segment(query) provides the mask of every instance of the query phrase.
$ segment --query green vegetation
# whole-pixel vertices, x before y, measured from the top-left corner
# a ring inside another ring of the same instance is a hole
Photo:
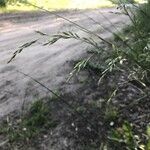
[[[54,35],[52,40],[47,44],[52,44],[56,42],[60,39],[68,39],[72,38],[86,43],[91,45],[94,47],[92,51],[90,51],[91,54],[88,58],[81,61],[76,64],[73,71],[71,75],[78,73],[83,69],[85,69],[89,66],[99,71],[97,72],[100,77],[98,81],[99,85],[114,74],[118,77],[119,73],[121,77],[126,72],[126,80],[122,86],[128,86],[131,84],[142,91],[142,93],[138,99],[135,99],[127,105],[124,109],[128,109],[129,104],[132,108],[135,104],[142,109],[145,107],[144,101],[148,101],[146,102],[149,103],[149,97],[150,73],[150,32],[149,28],[150,24],[150,1],[139,6],[133,4],[132,7],[126,7],[126,5],[120,6],[123,11],[124,15],[128,16],[132,24],[127,28],[126,27],[126,32],[123,32],[123,35],[115,34],[115,41],[107,41],[100,36],[85,29],[81,28],[83,30],[87,33],[95,36],[103,41],[108,46],[109,52],[103,49],[96,41],[91,38],[81,37],[78,34],[70,32],[63,32],[57,35]],[[113,129],[110,136],[106,135],[103,137],[107,137],[104,141],[98,136],[94,133],[94,131],[98,132],[97,125],[97,121],[90,119],[90,114],[82,108],[82,112],[84,112],[84,115],[89,122],[93,122],[95,126],[89,128],[95,130],[91,133],[95,138],[95,143],[91,145],[93,149],[98,149],[98,141],[103,141],[103,143],[100,147],[103,149],[119,149],[121,146],[123,150],[136,150],[134,149],[148,150],[150,149],[149,144],[149,137],[147,134],[146,136],[148,140],[144,140],[143,135],[145,131],[141,129],[143,133],[138,133],[138,129],[134,131],[131,124],[127,122],[118,122],[118,127]],[[96,120],[102,119],[102,123],[107,122],[107,120],[112,120],[112,126],[114,122],[113,118],[118,118],[118,114],[115,110],[113,104],[107,109],[101,109],[100,114],[107,117],[101,118],[97,116],[95,111]],[[111,99],[116,97],[118,95],[115,93],[121,93],[121,89],[119,85],[116,84],[113,88],[116,89],[110,97],[108,101],[112,101]],[[87,137],[81,136],[83,133],[78,132],[80,136],[78,137],[82,139],[81,144],[85,140],[86,142]],[[94,110],[91,112],[98,110],[90,105],[87,110]],[[112,130],[105,124],[106,126],[105,130],[110,131]],[[75,120],[80,123],[79,115]],[[116,107],[115,105],[116,109],[120,109],[121,105]],[[84,128],[80,131],[88,132]],[[87,134],[89,140],[91,140],[91,136]],[[102,108],[107,108],[105,104]],[[88,142],[88,148],[90,145],[90,141]],[[119,116],[124,115],[120,112]],[[81,124],[76,127],[83,126]],[[110,92],[113,89],[109,88]],[[137,125],[133,122],[134,126]],[[103,126],[100,128],[104,128]]]
[[[52,0],[37,0],[39,1],[33,0],[0,0],[0,4],[1,8],[0,9],[0,13],[6,12],[10,12],[27,11],[34,11],[39,10],[31,5],[30,4],[36,5],[37,6],[42,7],[46,9],[54,11],[54,10],[71,9],[93,9],[103,7],[111,7],[118,3],[118,1],[114,0],[110,1],[112,0],[92,0],[94,1],[85,0],[79,1],[81,0],[56,0],[58,1]],[[135,2],[141,2],[144,0],[138,0]],[[129,0],[125,1],[120,1],[122,4],[122,2],[125,3]],[[131,0],[130,3],[134,2]]]
[[[29,111],[25,114],[24,113],[23,117],[17,116],[17,118],[15,119],[7,118],[7,119],[3,121],[2,125],[0,127],[0,134],[6,136],[10,144],[12,144],[19,141],[19,142],[23,142],[25,143],[29,141],[27,140],[31,140],[37,137],[41,134],[48,134],[46,131],[49,129],[51,129],[57,126],[58,122],[57,122],[56,118],[53,117],[52,114],[51,110],[50,105],[48,105],[41,100],[37,100],[39,101],[34,102],[31,107]]]
[[[81,1],[77,0],[76,1],[70,0],[47,0],[37,0],[39,1],[34,0],[30,0],[26,2],[28,2],[34,5],[45,8],[46,9],[53,10],[70,9],[87,9],[91,8],[92,9],[102,7],[111,7],[112,5],[112,3],[107,0],[100,0],[102,1],[96,0],[92,1],[84,0]],[[0,12],[8,12],[25,11],[33,11],[38,9],[34,7],[27,3],[23,0],[14,0],[7,1],[1,0],[0,3],[1,6],[5,6],[5,9],[0,9]]]
[[[28,115],[25,116],[15,128],[11,125],[2,126],[1,133],[8,135],[10,141],[16,141],[21,138],[26,139],[30,139],[36,135],[48,130],[56,125],[55,123],[62,123],[62,130],[60,129],[61,134],[74,142],[74,147],[79,147],[79,150],[98,150],[96,149],[105,150],[130,150],[150,150],[150,138],[149,115],[149,111],[150,85],[150,0],[146,3],[138,6],[133,4],[131,8],[124,5],[120,6],[124,14],[128,16],[131,22],[131,25],[125,28],[121,34],[117,33],[114,33],[114,40],[107,40],[83,27],[79,26],[81,30],[91,35],[90,38],[82,37],[75,33],[71,32],[64,32],[55,35],[45,44],[50,45],[61,39],[70,39],[70,38],[84,42],[93,46],[93,50],[89,52],[89,57],[78,62],[75,66],[70,78],[75,74],[79,74],[83,69],[90,72],[89,82],[84,85],[85,86],[82,90],[83,94],[87,89],[92,93],[97,92],[100,94],[91,100],[87,100],[86,93],[84,96],[80,95],[76,101],[72,97],[55,96],[57,97],[54,102],[57,107],[57,111],[61,111],[61,115],[55,112],[55,115],[60,119],[56,121],[53,118],[52,112],[50,108],[51,104],[46,104],[41,101],[36,102],[31,108]],[[16,51],[10,61],[11,61],[25,48],[36,42],[35,40],[30,43],[27,43],[21,47],[18,51]],[[95,41],[92,37],[93,35],[102,41],[99,46],[99,41]],[[106,50],[101,45],[105,45]],[[39,34],[44,35],[41,31]],[[145,112],[143,113],[143,108]]]
[[[145,142],[147,143],[143,144],[141,141],[140,137],[138,135],[134,135],[133,129],[132,125],[127,122],[125,122],[121,125],[123,126],[116,129],[114,129],[110,132],[110,136],[108,138],[109,144],[107,145],[111,144],[109,145],[115,149],[120,149],[118,148],[122,147],[122,149],[126,149],[133,150],[137,149],[142,150],[148,150],[150,149],[149,144],[150,139]],[[145,135],[148,137],[148,131]],[[149,127],[146,129],[149,130]]]

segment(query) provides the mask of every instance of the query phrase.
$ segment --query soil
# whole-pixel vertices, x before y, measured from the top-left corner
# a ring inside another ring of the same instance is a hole
[[[71,31],[75,32],[81,36],[87,37],[91,36],[81,31],[73,25],[60,18],[54,16],[54,15],[42,12],[38,12],[28,13],[25,12],[20,14],[0,14],[0,79],[0,117],[3,117],[8,114],[16,110],[21,110],[23,104],[31,102],[36,99],[47,96],[49,93],[29,78],[24,76],[17,71],[21,71],[31,76],[44,84],[53,90],[57,90],[66,80],[68,76],[72,69],[68,64],[72,60],[76,60],[86,55],[86,50],[91,48],[91,46],[81,42],[73,39],[65,40],[61,40],[53,45],[49,46],[43,46],[43,43],[47,42],[48,38],[43,37],[35,32],[35,29],[51,35],[58,33],[62,31]],[[112,33],[105,31],[97,24],[88,18],[88,16],[99,22],[104,26],[108,28],[113,31],[116,31],[116,28],[119,29],[127,23],[128,19],[123,15],[118,15],[111,12],[116,12],[120,11],[114,8],[107,9],[88,10],[82,11],[67,11],[57,12],[61,15],[100,35],[105,38],[111,37]],[[9,64],[6,64],[16,50],[23,44],[31,41],[37,39],[38,39],[38,42],[31,46],[23,50],[14,61]],[[66,90],[72,91],[76,91],[80,85],[78,84],[75,85],[71,84]],[[105,19],[109,17],[109,21]],[[96,40],[96,37],[92,37]],[[115,27],[112,25],[113,23]]]
[[[89,149],[85,146],[94,142],[99,146],[103,140],[104,142],[109,130],[113,128],[118,127],[126,120],[133,124],[134,132],[142,135],[142,139],[145,138],[143,134],[145,131],[150,119],[150,115],[149,106],[150,108],[149,98],[145,98],[141,101],[136,101],[143,95],[142,90],[130,83],[126,83],[128,74],[128,72],[114,72],[103,79],[99,86],[98,83],[100,72],[91,68],[86,68],[68,82],[66,80],[76,61],[87,56],[87,49],[91,49],[91,47],[78,41],[70,40],[66,41],[62,40],[51,46],[47,46],[43,47],[42,44],[48,40],[42,37],[33,31],[38,30],[48,33],[50,35],[63,31],[73,31],[79,34],[79,35],[88,37],[90,36],[82,32],[63,20],[48,14],[34,12],[34,13],[11,14],[3,15],[3,19],[0,23],[0,34],[2,35],[0,38],[0,55],[2,59],[0,61],[0,115],[1,118],[8,116],[15,121],[22,115],[22,111],[28,110],[28,105],[35,100],[42,98],[46,101],[49,97],[50,93],[31,79],[17,72],[18,70],[28,74],[51,89],[57,92],[61,95],[61,99],[65,100],[65,103],[60,100],[51,103],[54,115],[61,122],[56,128],[48,130],[30,141],[26,143],[9,143],[1,134],[0,139],[0,145],[3,150],[13,149],[26,150],[80,150]],[[119,29],[125,25],[125,22],[128,23],[128,19],[124,16],[111,13],[117,10],[111,8],[109,9],[63,12],[57,12],[62,15],[104,37],[108,39],[113,35],[109,32],[101,30],[99,26],[86,17],[89,16],[98,21],[111,30],[116,32],[116,27]],[[116,118],[105,119],[105,114],[106,108],[103,104],[110,97],[116,86],[120,87],[115,96],[111,101],[111,106],[118,108],[119,116]],[[18,47],[24,43],[39,38],[39,42],[24,50],[14,61],[9,64],[7,62]],[[76,113],[76,111],[66,105],[66,101],[72,107],[81,110],[80,115]],[[100,42],[107,51],[110,49],[104,43]],[[100,15],[100,10],[104,15]],[[109,22],[105,19],[109,17]],[[111,122],[114,122],[113,126],[111,126]],[[99,150],[97,146],[94,150]],[[97,108],[100,104],[101,109]],[[111,23],[115,24],[115,28]],[[124,150],[123,148],[119,150]]]

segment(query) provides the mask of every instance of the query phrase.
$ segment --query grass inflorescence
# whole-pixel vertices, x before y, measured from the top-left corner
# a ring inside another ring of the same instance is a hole
[[[62,18],[77,26],[84,32],[88,33],[91,37],[90,38],[82,37],[75,33],[71,32],[64,32],[54,35],[45,45],[51,45],[61,39],[72,39],[81,41],[91,45],[94,49],[89,52],[89,57],[76,63],[73,70],[70,74],[69,81],[73,76],[75,74],[79,74],[83,70],[87,70],[90,74],[90,83],[85,84],[87,89],[88,86],[92,93],[96,92],[99,94],[93,98],[93,97],[89,100],[86,94],[82,98],[82,94],[78,98],[76,102],[72,97],[69,101],[61,97],[65,106],[59,110],[65,109],[62,114],[65,112],[65,116],[62,121],[64,126],[60,130],[64,136],[73,141],[75,145],[79,145],[78,149],[103,150],[116,150],[121,148],[121,150],[150,150],[149,119],[149,115],[150,81],[149,74],[150,76],[150,6],[150,1],[141,5],[134,4],[133,1],[127,1],[131,6],[126,5],[126,2],[118,1],[122,4],[117,7],[121,9],[123,14],[129,17],[131,24],[122,31],[121,35],[115,34],[114,40],[112,41],[105,40],[104,38],[65,18]],[[21,121],[21,123],[14,134],[15,130],[11,128],[6,130],[8,135],[10,135],[11,139],[15,139],[19,137],[23,137],[30,138],[44,127],[46,130],[48,126],[53,126],[53,122],[51,118],[50,111],[45,104],[40,101],[30,108],[30,113]],[[33,79],[35,81],[51,92],[51,91],[38,81]],[[19,51],[16,52],[10,61],[12,61],[17,55]],[[96,36],[100,41],[100,42],[94,40],[92,36]],[[107,49],[106,49],[99,43],[102,41]],[[44,36],[46,35],[41,32],[37,32]],[[82,89],[82,93],[88,93]],[[20,130],[20,128],[25,130]]]

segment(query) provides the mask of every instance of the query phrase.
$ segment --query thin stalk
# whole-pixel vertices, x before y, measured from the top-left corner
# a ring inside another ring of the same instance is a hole
[[[100,11],[99,10],[100,15],[104,17],[103,18],[107,20],[110,24],[110,26],[111,24],[118,33],[119,31],[119,29],[108,19],[110,18],[108,18]]]
[[[70,104],[64,99],[59,95],[52,90],[42,83],[40,82],[36,79],[29,75],[18,70],[17,72],[18,72],[29,78],[40,85],[41,86],[54,95],[66,105],[67,105],[70,111],[70,113],[74,113],[70,110],[72,110],[80,116],[83,118],[81,119],[83,119],[90,125],[91,125],[92,128],[93,126],[93,130],[95,134],[99,136],[99,135],[95,129],[93,124],[87,120],[84,116],[75,109],[74,108],[71,104]]]
[[[101,25],[100,23],[96,21],[92,18],[88,16],[86,17],[89,17],[90,21],[91,20],[95,23],[96,23],[107,31],[113,34],[120,39],[123,43],[125,45],[131,50],[133,50],[131,46],[125,41],[117,34],[113,32],[107,28],[103,26],[102,27],[102,23]]]
[[[71,23],[72,24],[73,24],[77,27],[81,29],[79,30],[83,30],[82,31],[95,36],[107,44],[112,46],[112,43],[106,40],[100,36],[91,31],[76,23],[72,21],[67,18],[60,15],[55,12],[50,11],[46,9],[42,8],[31,3],[28,2],[26,3],[34,7],[44,11],[50,14],[52,14],[67,21]]]

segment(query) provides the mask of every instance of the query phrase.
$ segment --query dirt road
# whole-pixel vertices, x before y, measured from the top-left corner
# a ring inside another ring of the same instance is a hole
[[[42,46],[42,43],[46,42],[46,39],[37,34],[35,30],[43,31],[50,35],[58,33],[62,31],[74,31],[80,35],[86,37],[91,36],[84,33],[77,28],[73,25],[60,18],[57,18],[53,15],[41,13],[21,13],[23,14],[5,15],[0,15],[0,117],[1,117],[15,110],[21,110],[23,102],[31,102],[31,101],[48,95],[48,92],[41,87],[36,83],[30,79],[17,72],[17,70],[21,71],[30,75],[54,90],[60,88],[66,79],[67,76],[71,69],[68,64],[69,60],[75,60],[79,58],[86,53],[87,46],[89,49],[89,45],[73,40],[61,40],[53,45],[51,46]],[[59,14],[83,26],[97,34],[101,34],[101,36],[107,38],[111,36],[111,33],[103,30],[98,24],[93,22],[88,16],[92,18],[96,21],[100,23],[104,26],[108,28],[112,31],[116,31],[116,28],[120,29],[128,20],[125,16],[121,15],[117,15],[109,12],[114,12],[119,10],[111,9],[90,10],[82,11],[73,11],[59,12]],[[24,50],[14,61],[9,64],[6,63],[10,58],[15,50],[20,46],[25,43],[39,38],[39,42]],[[112,22],[116,27],[109,23]],[[72,91],[74,87],[72,89],[68,88]],[[106,19],[109,18],[109,21]]]

